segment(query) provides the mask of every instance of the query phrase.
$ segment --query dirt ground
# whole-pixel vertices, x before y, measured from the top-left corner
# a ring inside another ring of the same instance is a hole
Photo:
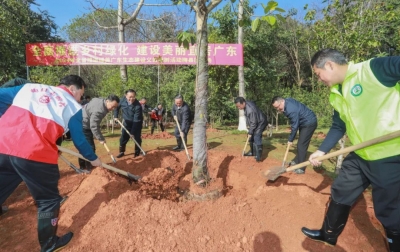
[[[145,252],[172,251],[252,251],[256,252],[301,251],[330,251],[335,252],[386,251],[382,228],[374,216],[370,192],[366,191],[353,208],[346,226],[335,248],[305,238],[300,230],[304,226],[311,228],[320,228],[324,216],[325,206],[329,198],[332,180],[323,169],[308,168],[305,175],[286,173],[274,182],[269,182],[262,176],[262,172],[272,167],[281,165],[286,135],[275,137],[282,138],[282,143],[266,140],[262,163],[257,163],[253,157],[241,157],[242,148],[246,139],[245,135],[232,135],[220,130],[209,135],[209,168],[212,179],[209,188],[201,189],[191,183],[191,172],[192,162],[188,161],[184,152],[174,152],[169,150],[175,143],[174,139],[164,139],[144,140],[143,147],[147,152],[146,156],[134,158],[129,152],[115,164],[108,163],[118,168],[143,177],[140,183],[131,183],[124,177],[98,167],[88,175],[77,174],[60,160],[60,174],[59,189],[62,196],[68,196],[68,200],[61,206],[58,234],[63,234],[68,231],[74,232],[74,237],[70,243],[63,251],[141,251]],[[0,251],[39,251],[36,229],[36,207],[25,185],[21,184],[6,202],[10,211],[0,219]],[[199,193],[212,191],[216,188],[221,188],[222,196],[215,200],[206,200],[200,201],[200,197],[188,197],[193,190]],[[118,149],[118,133],[106,139],[116,156]],[[97,146],[97,152],[104,162],[111,162],[106,152],[101,146]],[[71,162],[77,163],[76,158],[66,155]],[[192,148],[189,140],[189,151],[192,156]],[[69,149],[75,150],[69,143]]]

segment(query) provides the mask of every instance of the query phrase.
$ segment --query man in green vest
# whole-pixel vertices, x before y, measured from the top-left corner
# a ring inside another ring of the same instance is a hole
[[[331,150],[341,137],[346,133],[352,144],[356,144],[400,130],[400,57],[386,57],[376,58],[356,64],[347,61],[343,54],[333,49],[323,49],[315,54],[311,60],[311,64],[315,73],[321,81],[331,88],[330,97],[330,102],[334,109],[333,123],[325,139],[317,151],[310,156],[309,161],[315,166],[319,166],[321,162],[314,160]],[[400,139],[398,138],[374,145],[349,153],[344,160],[339,174],[331,186],[331,197],[321,229],[314,230],[303,227],[302,231],[307,237],[331,245],[335,245],[338,237],[343,230],[347,221],[351,207],[368,186],[372,184],[372,192],[375,215],[384,227],[389,247],[391,252],[400,252]]]

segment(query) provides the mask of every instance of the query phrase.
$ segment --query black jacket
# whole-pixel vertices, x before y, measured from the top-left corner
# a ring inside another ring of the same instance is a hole
[[[246,118],[246,122],[249,128],[247,133],[252,136],[257,129],[261,129],[261,127],[265,127],[268,123],[267,119],[263,112],[257,108],[257,107],[254,102],[250,101],[246,101],[246,105],[244,109],[244,111]]]
[[[114,111],[114,118],[118,118],[119,110],[122,109],[122,116],[125,121],[136,122],[142,122],[143,118],[142,107],[139,101],[135,99],[133,103],[129,105],[125,97],[123,97],[120,102],[118,106]]]
[[[178,108],[175,104],[173,104],[172,109],[172,116],[176,115],[181,128],[181,131],[184,132],[188,132],[190,128],[190,122],[191,112],[189,107],[184,101],[182,107]]]
[[[305,105],[292,98],[286,98],[285,101],[285,105],[283,114],[287,117],[289,118],[291,125],[291,133],[289,136],[288,141],[292,143],[299,129],[299,128],[311,125],[317,123],[317,119],[316,116],[312,110],[311,110]]]

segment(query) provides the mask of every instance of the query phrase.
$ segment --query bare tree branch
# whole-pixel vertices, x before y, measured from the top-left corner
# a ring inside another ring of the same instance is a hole
[[[152,20],[146,19],[138,19],[138,18],[135,20],[147,22],[152,22],[160,20],[164,20],[162,19],[166,17],[166,16],[170,16],[170,14],[166,15],[162,17],[155,19],[150,19]]]
[[[139,2],[137,7],[133,13],[132,13],[131,17],[124,22],[123,25],[127,25],[132,22],[136,19],[138,15],[140,10],[142,7],[144,3],[144,0],[140,0],[140,2]]]
[[[222,0],[212,0],[211,2],[207,7],[207,11],[210,12],[219,4],[220,4]]]

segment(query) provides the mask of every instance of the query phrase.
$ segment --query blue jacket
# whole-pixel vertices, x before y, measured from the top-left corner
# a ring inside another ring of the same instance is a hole
[[[289,142],[293,142],[298,130],[303,127],[318,123],[317,122],[317,120],[316,116],[313,111],[303,104],[292,98],[286,98],[285,101],[284,111],[283,114],[287,117],[289,118],[291,125],[291,133],[288,140]]]

